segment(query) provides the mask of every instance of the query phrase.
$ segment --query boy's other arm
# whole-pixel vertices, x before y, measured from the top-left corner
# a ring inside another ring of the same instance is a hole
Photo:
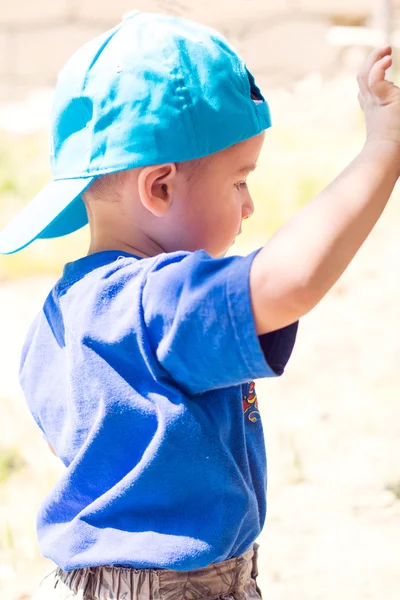
[[[345,170],[322,192],[274,235],[255,257],[250,274],[250,286],[253,312],[258,335],[279,329],[297,320],[312,309],[326,294],[342,274],[378,220],[392,192],[400,173],[400,89],[385,80],[385,71],[390,65],[390,47],[371,52],[359,76],[360,103],[365,112],[367,129],[367,140],[361,152]]]

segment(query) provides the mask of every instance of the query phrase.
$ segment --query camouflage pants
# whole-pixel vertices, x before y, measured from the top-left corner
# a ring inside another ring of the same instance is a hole
[[[219,563],[213,564],[205,568],[187,572],[182,572],[160,569],[148,569],[138,570],[131,568],[107,566],[78,569],[68,572],[58,568],[44,579],[37,593],[31,600],[218,600],[258,600],[262,597],[256,583],[257,573],[257,543],[254,547],[241,556]]]

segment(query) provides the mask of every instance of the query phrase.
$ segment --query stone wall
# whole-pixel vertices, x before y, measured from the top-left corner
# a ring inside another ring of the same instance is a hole
[[[348,60],[345,48],[327,43],[327,33],[334,25],[367,25],[371,23],[374,7],[379,0],[135,0],[0,0],[0,101],[19,99],[33,88],[54,84],[57,73],[72,52],[89,39],[117,23],[125,12],[134,9],[160,11],[183,16],[214,26],[224,33],[239,50],[257,77],[272,86],[287,85],[316,70],[329,78],[345,67]],[[400,5],[400,0],[393,0],[396,23]]]

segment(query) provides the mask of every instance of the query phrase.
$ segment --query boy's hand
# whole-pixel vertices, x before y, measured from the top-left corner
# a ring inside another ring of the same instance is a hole
[[[365,114],[367,135],[367,142],[379,142],[386,141],[393,142],[400,147],[400,88],[385,79],[386,72],[392,64],[392,50],[390,46],[386,46],[371,51],[357,77],[359,88],[358,100]]]

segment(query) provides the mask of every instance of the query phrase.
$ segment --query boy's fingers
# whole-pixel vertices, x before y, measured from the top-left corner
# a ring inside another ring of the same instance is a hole
[[[385,57],[390,57],[392,50],[390,46],[385,46],[373,50],[367,58],[362,68],[359,73],[357,78],[360,89],[362,93],[368,92],[369,87],[369,76],[372,69],[376,63]]]
[[[374,64],[386,56],[390,56],[392,53],[392,48],[389,46],[383,46],[385,47],[380,47],[373,50],[369,55],[365,61],[363,66],[360,73],[368,74]]]
[[[391,56],[385,56],[373,65],[368,76],[368,86],[372,93],[378,97],[382,97],[386,95],[392,84],[385,80],[386,70],[391,66],[392,62]]]

